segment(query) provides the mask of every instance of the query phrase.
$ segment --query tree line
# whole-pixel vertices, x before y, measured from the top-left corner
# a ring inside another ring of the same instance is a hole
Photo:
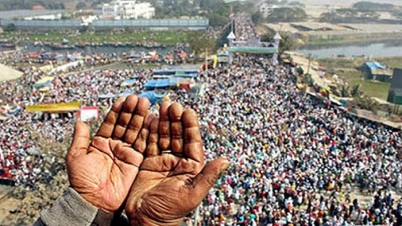
[[[11,10],[15,10],[26,9],[30,10],[34,7],[32,6],[38,6],[36,5],[42,6],[46,9],[52,10],[56,10],[65,9],[65,5],[64,5],[63,1],[43,0],[3,0],[1,1],[0,2],[0,10],[2,11]]]
[[[339,23],[360,23],[381,22],[380,15],[381,12],[389,12],[394,15],[398,19],[402,19],[402,8],[398,6],[392,4],[371,2],[365,1],[355,3],[351,8],[341,8],[327,12],[321,14],[320,18],[320,22]]]

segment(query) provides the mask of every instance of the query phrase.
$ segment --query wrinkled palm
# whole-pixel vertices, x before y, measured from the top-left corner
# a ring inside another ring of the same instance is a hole
[[[151,122],[147,148],[146,149],[146,157],[140,168],[140,171],[131,189],[126,205],[126,211],[130,219],[132,225],[178,225],[186,215],[198,206],[209,190],[216,181],[223,170],[224,170],[230,165],[226,159],[220,158],[213,161],[204,166],[204,154],[203,147],[197,115],[193,110],[187,110],[183,112],[182,106],[177,103],[170,105],[166,102],[161,105],[160,112],[160,118],[156,118]]]

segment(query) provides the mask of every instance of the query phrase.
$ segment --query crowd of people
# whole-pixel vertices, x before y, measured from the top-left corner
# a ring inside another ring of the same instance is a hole
[[[380,124],[351,116],[343,109],[302,93],[296,87],[292,68],[273,64],[271,59],[258,56],[236,55],[232,65],[224,65],[200,73],[198,80],[205,85],[204,95],[196,96],[184,92],[170,91],[170,98],[196,110],[199,115],[207,161],[219,156],[229,156],[233,165],[224,174],[199,207],[196,215],[189,216],[189,220],[197,217],[200,225],[342,225],[370,224],[402,225],[402,202],[397,194],[402,190],[402,164],[399,158],[402,145],[401,132]],[[129,91],[137,92],[143,89],[143,85],[152,74],[152,70],[100,70],[60,74],[54,78],[46,93],[35,87],[35,82],[46,75],[38,70],[28,68],[19,80],[0,83],[0,90],[4,116],[1,122],[0,140],[1,166],[7,168],[17,184],[34,189],[36,182],[50,180],[61,166],[56,157],[41,152],[36,135],[40,134],[47,142],[66,143],[73,129],[75,117],[50,117],[45,120],[34,113],[23,110],[25,106],[40,103],[57,103],[79,101],[84,105],[95,105],[106,109],[112,105],[113,98],[98,98],[103,94],[114,96]],[[236,22],[236,35],[244,40],[256,37],[250,19],[244,15],[239,15],[234,18]],[[134,76],[138,79],[129,87],[120,86],[123,81]]]

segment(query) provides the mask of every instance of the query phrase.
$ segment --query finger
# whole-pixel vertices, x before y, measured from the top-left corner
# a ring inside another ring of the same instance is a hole
[[[160,118],[156,117],[152,120],[150,127],[150,133],[148,137],[148,144],[146,152],[147,157],[148,156],[156,156],[159,154],[158,141],[158,133],[159,123],[159,119]]]
[[[185,110],[182,116],[182,121],[184,132],[184,155],[189,158],[194,160],[202,164],[204,163],[204,154],[202,141],[199,124],[197,115],[195,111],[191,109],[187,109],[189,110]]]
[[[191,196],[191,200],[196,203],[199,203],[205,196],[213,185],[214,185],[221,174],[224,171],[230,166],[230,162],[225,158],[218,158],[208,163],[198,175],[194,179],[191,184],[188,185],[189,190],[188,194]]]
[[[100,136],[102,137],[109,138],[111,137],[119,114],[123,106],[124,100],[125,102],[125,97],[119,97],[113,105],[111,109],[108,113],[106,117],[100,127],[96,134],[96,136]]]
[[[143,153],[146,149],[147,145],[147,141],[149,134],[151,122],[157,117],[155,114],[151,113],[146,116],[141,131],[138,135],[136,140],[133,146],[134,150],[135,150],[138,152]]]
[[[168,110],[170,105],[170,103],[166,101],[161,104],[160,108],[159,131],[159,145],[160,151],[169,150],[170,148],[170,129],[169,114]]]
[[[114,129],[112,137],[113,139],[117,139],[119,140],[125,135],[128,124],[129,124],[132,117],[133,113],[136,108],[138,101],[138,97],[135,95],[129,95],[130,96],[127,96],[125,102],[124,100],[123,106]]]
[[[138,98],[138,103],[136,107],[133,115],[126,131],[126,133],[123,140],[129,144],[133,144],[137,138],[139,133],[142,129],[144,120],[148,112],[150,105],[150,101],[146,98]]]
[[[171,149],[174,155],[183,156],[183,131],[182,124],[181,120],[183,112],[183,108],[181,104],[177,103],[173,103],[169,108],[170,129],[171,141]]]
[[[67,157],[67,162],[71,159],[86,153],[90,142],[90,132],[88,127],[85,123],[81,122],[77,122],[75,125],[74,135],[73,136],[73,140],[68,152]]]

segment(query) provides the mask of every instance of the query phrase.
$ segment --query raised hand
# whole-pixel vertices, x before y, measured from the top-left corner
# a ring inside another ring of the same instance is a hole
[[[74,138],[66,158],[68,174],[71,187],[77,191],[84,199],[93,205],[107,212],[113,212],[119,209],[127,197],[129,191],[132,184],[138,173],[139,167],[143,160],[143,153],[146,147],[146,141],[149,133],[148,128],[155,115],[147,115],[150,104],[147,98],[139,98],[135,95],[131,95],[126,98],[120,98],[116,101],[90,144],[90,134],[88,126],[82,122],[78,122],[75,127]]]
[[[197,114],[192,110],[187,110],[183,111],[183,107],[179,104],[175,103],[170,106],[166,101],[161,105],[160,112],[160,118],[154,118],[151,123],[146,156],[130,192],[126,205],[126,213],[130,219],[131,225],[179,225],[183,218],[196,207],[197,207],[223,171],[229,166],[229,161],[224,158],[219,158],[211,162],[204,166],[204,154]]]

